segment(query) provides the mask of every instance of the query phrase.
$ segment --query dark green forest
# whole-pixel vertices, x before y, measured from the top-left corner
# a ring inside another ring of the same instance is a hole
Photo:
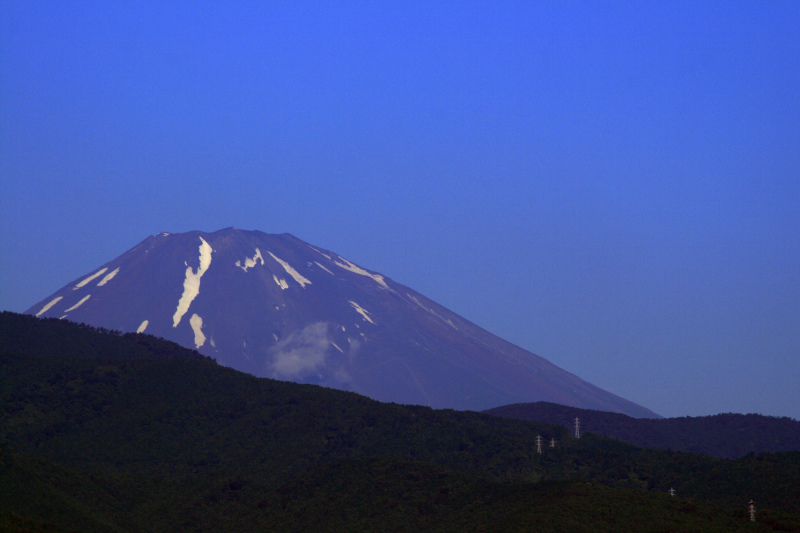
[[[739,414],[729,413],[710,416],[655,419],[639,419],[623,414],[576,408],[545,402],[537,402],[502,406],[483,412],[498,416],[559,424],[571,430],[577,416],[583,430],[646,447],[703,453],[717,457],[737,458],[750,453],[792,451],[800,450],[800,422],[787,417],[774,417],[755,414]]]
[[[735,460],[694,453],[649,449],[590,433],[576,440],[564,426],[474,413],[380,403],[354,393],[253,377],[221,366],[195,352],[150,336],[101,331],[85,326],[4,312],[0,319],[0,529],[7,531],[748,531],[800,531],[800,452],[750,454]],[[757,522],[748,520],[747,501],[757,503]],[[542,454],[537,453],[536,436],[543,438]]]

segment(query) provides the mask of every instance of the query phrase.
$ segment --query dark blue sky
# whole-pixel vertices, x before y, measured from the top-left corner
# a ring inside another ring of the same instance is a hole
[[[228,226],[292,234],[410,286],[491,331],[604,388],[670,417],[749,411],[800,418],[800,12],[799,2],[254,2],[47,2],[6,0],[0,6],[0,308],[19,312],[158,231],[217,230]]]

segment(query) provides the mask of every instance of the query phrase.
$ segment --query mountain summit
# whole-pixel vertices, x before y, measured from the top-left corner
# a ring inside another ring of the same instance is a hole
[[[36,316],[61,318],[124,332],[143,332],[177,342],[216,359],[221,364],[259,376],[315,384],[353,391],[379,400],[444,408],[481,410],[512,403],[546,401],[577,407],[624,413],[636,417],[658,417],[652,411],[591,385],[540,357],[499,338],[413,290],[382,275],[359,266],[333,252],[310,245],[289,234],[276,235],[230,228],[211,233],[192,232],[151,236],[117,258],[70,284],[25,311]]]

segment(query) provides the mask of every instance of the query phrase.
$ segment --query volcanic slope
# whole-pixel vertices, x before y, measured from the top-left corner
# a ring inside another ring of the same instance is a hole
[[[481,410],[512,403],[546,401],[577,407],[624,413],[636,417],[659,417],[654,412],[592,385],[553,364],[486,331],[417,292],[382,275],[359,266],[333,252],[312,246],[289,234],[276,235],[230,228],[211,233],[193,232],[152,235],[128,251],[60,289],[25,312],[38,316],[61,318],[122,332],[143,332],[168,339],[216,359],[221,364],[259,376],[320,385],[357,392],[378,400],[443,408]]]

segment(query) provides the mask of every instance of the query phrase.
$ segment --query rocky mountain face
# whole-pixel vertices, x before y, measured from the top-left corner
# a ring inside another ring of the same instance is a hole
[[[333,252],[312,246],[289,234],[276,235],[230,228],[211,233],[196,232],[152,235],[133,248],[31,307],[27,313],[43,317],[55,317],[125,332],[143,332],[168,339],[214,358],[221,364],[259,376],[320,385],[357,392],[378,400],[443,408],[481,410],[512,403],[546,401],[577,407],[624,413],[636,417],[659,417],[655,413],[588,383],[540,357],[495,336],[404,285],[355,264]]]

